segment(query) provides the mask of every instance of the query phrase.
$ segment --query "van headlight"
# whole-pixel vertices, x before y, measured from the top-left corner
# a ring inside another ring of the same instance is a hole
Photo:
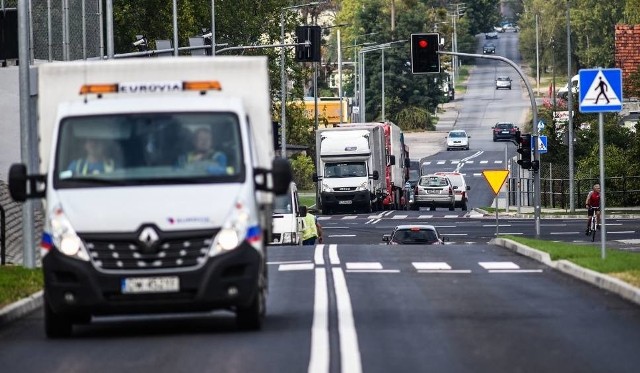
[[[359,187],[358,185],[357,191],[364,191],[368,189],[368,182],[363,182]]]
[[[322,186],[322,192],[333,192],[333,189],[329,186],[328,185],[323,183]]]
[[[250,214],[248,209],[242,202],[236,202],[234,208],[229,215],[219,233],[215,236],[209,251],[209,256],[213,256],[236,249],[246,240],[250,244],[257,249],[261,249],[262,237],[262,229],[256,224],[252,224],[250,220]]]
[[[53,213],[50,216],[48,224],[50,240],[53,245],[60,253],[70,257],[85,261],[89,261],[90,259],[89,255],[82,241],[76,233],[68,219],[60,207],[54,209]],[[43,237],[43,243],[42,247],[44,253],[46,249]]]

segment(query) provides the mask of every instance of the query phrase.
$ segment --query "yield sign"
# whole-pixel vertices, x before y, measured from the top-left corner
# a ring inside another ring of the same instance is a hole
[[[508,170],[484,170],[482,173],[496,195],[498,194],[508,176],[509,172]]]

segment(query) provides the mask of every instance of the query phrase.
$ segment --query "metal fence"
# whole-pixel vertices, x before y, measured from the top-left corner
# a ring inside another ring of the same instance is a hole
[[[540,171],[541,207],[566,209],[570,209],[570,183],[568,175],[568,165],[543,164]],[[629,176],[625,177],[605,177],[605,186],[607,207],[623,207],[640,206],[640,176]],[[509,205],[517,205],[519,196],[521,206],[534,206],[534,183],[533,174],[527,170],[523,172],[515,162],[511,162],[511,172],[521,172],[520,177],[510,177],[508,183]],[[591,191],[594,184],[599,183],[599,177],[574,179],[574,207],[582,208],[587,195]]]

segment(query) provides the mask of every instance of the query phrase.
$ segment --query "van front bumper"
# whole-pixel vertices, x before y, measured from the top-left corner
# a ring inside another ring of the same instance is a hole
[[[253,300],[260,285],[260,277],[266,269],[263,254],[251,246],[244,241],[239,248],[214,257],[208,257],[204,265],[196,268],[165,269],[161,271],[150,269],[105,272],[97,269],[92,263],[71,258],[53,249],[43,259],[44,285],[44,295],[49,306],[55,312],[62,315],[104,315],[154,313],[201,312],[237,306],[247,306]],[[175,291],[156,292],[128,293],[124,291],[124,281],[138,278],[177,278],[179,286]]]

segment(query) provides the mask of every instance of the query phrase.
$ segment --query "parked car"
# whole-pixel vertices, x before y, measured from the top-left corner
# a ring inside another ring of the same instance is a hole
[[[496,50],[495,44],[491,43],[485,43],[483,47],[483,54],[495,54],[495,48]]]
[[[512,81],[509,76],[498,76],[496,79],[496,90],[501,89],[507,89],[511,90]]]
[[[453,186],[455,199],[455,207],[460,208],[464,211],[468,211],[468,191],[471,189],[469,185],[467,185],[464,175],[458,172],[436,172],[435,175],[445,176],[448,177]]]
[[[485,39],[498,39],[498,33],[495,31],[490,31],[492,32],[485,33]]]
[[[405,245],[437,245],[444,244],[444,242],[448,240],[446,237],[440,235],[436,228],[432,225],[400,225],[395,227],[391,233],[383,235],[383,241],[390,245],[396,245],[400,244]]]
[[[492,127],[493,137],[493,141],[495,142],[499,140],[515,140],[516,136],[516,132],[520,130],[515,124],[508,122],[498,122]]]
[[[414,202],[411,206],[411,210],[418,210],[422,206],[428,207],[432,210],[434,210],[438,207],[448,207],[451,212],[455,209],[455,198],[453,186],[448,177],[432,174],[421,176],[414,193]]]
[[[454,149],[460,149],[469,150],[469,138],[472,137],[468,135],[465,130],[452,130],[447,134],[446,141],[447,151]]]

